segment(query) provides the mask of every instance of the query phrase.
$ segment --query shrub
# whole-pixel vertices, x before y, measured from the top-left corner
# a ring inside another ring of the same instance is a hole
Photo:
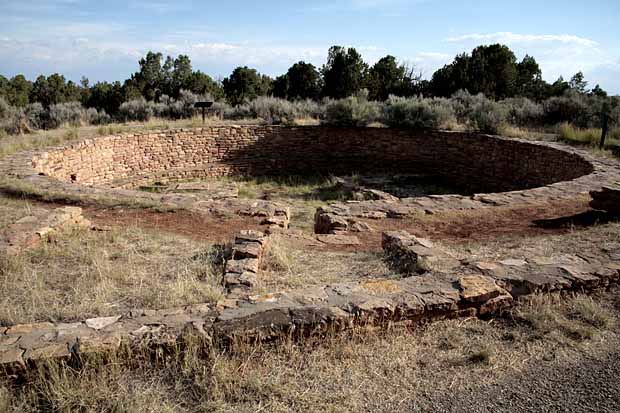
[[[148,121],[153,115],[153,109],[152,105],[147,102],[144,98],[133,100],[124,103],[120,105],[119,112],[119,117],[124,121]]]
[[[4,120],[8,117],[11,107],[7,101],[1,96],[0,97],[0,122]]]
[[[506,110],[499,104],[485,98],[484,100],[476,103],[469,115],[469,125],[480,132],[494,134],[498,133],[502,124],[506,121]]]
[[[453,94],[449,101],[451,105],[458,122],[466,124],[470,121],[474,108],[485,103],[488,99],[482,94],[472,95],[466,90],[459,90]]]
[[[88,108],[85,113],[85,119],[88,124],[95,125],[105,125],[111,123],[112,119],[103,109],[98,111],[97,109],[93,108]]]
[[[437,129],[455,116],[451,107],[447,105],[443,101],[432,99],[410,98],[409,99],[390,96],[384,110],[384,121],[388,126],[397,127],[404,127],[416,129]]]
[[[0,120],[0,130],[7,134],[13,135],[18,134],[29,131],[27,119],[23,108],[21,108],[10,106],[8,106],[2,110],[4,110],[3,116]]]
[[[259,97],[247,104],[251,118],[252,117],[259,118],[264,120],[269,123],[285,123],[294,120],[297,116],[297,109],[294,104],[286,100],[272,97]]]
[[[37,102],[38,103],[33,103],[26,106],[24,112],[25,117],[28,128],[33,129],[49,129],[50,120],[49,117],[49,112],[44,108],[42,104]]]
[[[523,98],[511,98],[498,102],[503,106],[507,116],[507,121],[511,124],[517,126],[533,126],[542,124],[543,120],[543,107],[541,104],[534,102],[527,98],[521,97]]]
[[[328,124],[340,126],[366,126],[374,122],[381,120],[382,105],[377,102],[371,102],[367,100],[368,92],[364,90],[356,95],[347,98],[336,100],[325,100],[325,108],[324,121]]]
[[[68,102],[51,105],[48,111],[48,115],[47,124],[44,125],[43,129],[52,129],[57,128],[64,124],[68,124],[72,126],[79,126],[82,122],[83,118],[85,118],[86,114],[82,106],[79,102]]]
[[[587,103],[585,97],[574,94],[568,94],[560,97],[553,97],[545,101],[543,105],[544,111],[544,122],[547,124],[555,124],[563,122],[567,122],[575,124],[579,126],[588,126],[590,116]]]

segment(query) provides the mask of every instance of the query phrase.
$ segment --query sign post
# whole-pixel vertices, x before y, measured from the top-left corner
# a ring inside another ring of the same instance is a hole
[[[202,121],[204,126],[205,120],[205,113],[206,109],[210,108],[213,104],[213,102],[209,101],[200,101],[195,103],[194,107],[202,109]]]

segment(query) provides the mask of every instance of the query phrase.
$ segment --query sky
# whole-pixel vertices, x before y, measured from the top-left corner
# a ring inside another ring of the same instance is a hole
[[[8,78],[20,73],[32,80],[40,74],[60,73],[75,81],[86,75],[90,82],[124,80],[138,69],[138,60],[149,50],[160,51],[165,55],[188,54],[195,68],[221,79],[228,76],[235,67],[247,65],[271,76],[282,74],[294,63],[301,60],[320,66],[325,62],[328,48],[333,45],[354,46],[370,65],[387,54],[396,56],[399,61],[413,66],[427,78],[437,69],[450,62],[456,54],[471,51],[476,45],[498,43],[507,44],[520,60],[526,54],[534,56],[540,64],[545,81],[553,81],[561,75],[567,80],[576,72],[583,71],[591,87],[598,84],[612,94],[620,94],[620,0],[559,1],[553,0],[488,1],[484,0],[325,0],[310,1],[262,0],[202,1],[188,0],[0,0],[0,73]]]

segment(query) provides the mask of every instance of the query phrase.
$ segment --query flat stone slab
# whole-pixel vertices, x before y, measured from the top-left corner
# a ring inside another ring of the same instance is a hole
[[[458,282],[461,290],[461,297],[468,302],[485,302],[502,295],[509,295],[505,290],[497,285],[494,280],[487,277],[473,275],[460,278]]]
[[[386,260],[396,271],[408,275],[432,271],[439,272],[445,272],[450,270],[459,266],[460,262],[444,251],[438,248],[429,240],[416,237],[405,231],[391,231],[382,234],[382,246]]]

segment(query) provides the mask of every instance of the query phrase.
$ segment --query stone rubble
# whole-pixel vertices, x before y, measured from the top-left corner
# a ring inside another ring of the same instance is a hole
[[[34,247],[47,240],[52,240],[56,233],[72,228],[92,228],[92,224],[82,216],[82,209],[78,207],[61,207],[53,210],[39,211],[32,215],[25,216],[13,224],[9,225],[0,235],[0,252],[4,251],[8,255],[16,255],[26,250]]]

